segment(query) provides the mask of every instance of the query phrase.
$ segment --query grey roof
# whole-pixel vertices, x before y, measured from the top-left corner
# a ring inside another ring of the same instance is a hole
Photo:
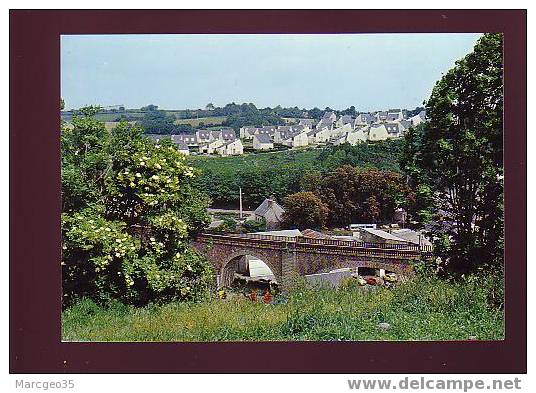
[[[392,230],[391,233],[396,236],[409,242],[419,245],[419,239],[421,245],[426,245],[428,246],[433,244],[423,235],[418,232],[406,228],[404,229]]]
[[[319,130],[320,130],[324,128],[328,128],[332,127],[333,122],[325,122],[322,120],[316,125],[316,129]]]
[[[388,112],[384,111],[379,111],[378,113],[377,111],[377,116],[379,120],[386,120],[387,118]]]
[[[299,119],[299,124],[302,125],[306,125],[312,127],[313,123],[313,119]]]
[[[401,242],[406,242],[405,240],[390,233],[382,230],[377,229],[365,228],[360,228],[360,230],[367,232],[377,237],[387,240],[393,240]]]
[[[399,125],[396,123],[386,123],[385,126],[387,130],[388,133],[394,134],[399,133]]]
[[[353,116],[349,115],[345,115],[341,116],[340,120],[342,124],[353,123],[354,119]]]
[[[206,139],[210,137],[210,131],[208,130],[197,130],[196,134],[199,138]]]
[[[336,114],[332,111],[330,112],[325,112],[323,116],[323,119],[328,119],[334,115]]]
[[[241,141],[240,140],[235,138],[233,139],[224,140],[222,147],[228,146],[229,145],[237,141]]]
[[[280,137],[282,140],[286,140],[298,134],[300,132],[296,132],[292,130],[284,130],[280,131],[278,130]]]
[[[176,135],[172,135],[172,139],[174,143],[178,144],[179,143],[185,143],[190,145],[192,144],[196,144],[197,142],[197,136],[194,134],[178,134]]]
[[[400,114],[398,113],[391,113],[391,112],[387,114],[387,116],[386,120],[389,121],[394,121],[400,118]]]
[[[272,199],[266,198],[256,210],[254,211],[255,215],[261,216],[264,217],[267,215],[268,211],[272,210],[276,218],[279,222],[282,218],[282,214],[284,213],[284,209],[274,200]]]
[[[291,126],[278,126],[277,129],[279,131],[289,131],[293,129],[293,127]]]
[[[401,125],[406,129],[410,128],[412,126],[412,122],[408,120],[402,120],[398,123]]]
[[[257,133],[258,129],[257,127],[244,127],[244,132],[247,134],[251,135],[255,135]]]
[[[374,122],[375,119],[374,116],[369,113],[365,113],[358,115],[358,119],[359,118],[361,122],[370,123]]]
[[[266,235],[279,236],[294,237],[298,237],[302,236],[302,234],[299,229],[292,229],[288,230],[278,230],[272,231],[256,232],[252,234]]]
[[[221,132],[221,138],[226,141],[228,141],[236,139],[236,135],[234,130],[232,129],[222,129]]]
[[[253,136],[259,143],[272,143],[272,141],[269,135],[267,134],[258,134]]]
[[[419,112],[418,116],[422,118],[422,119],[426,121],[427,120],[426,111],[427,110],[421,110],[423,111]]]
[[[272,136],[275,134],[276,128],[275,126],[264,126],[260,128],[259,128],[257,132],[257,134],[268,134],[268,135]]]

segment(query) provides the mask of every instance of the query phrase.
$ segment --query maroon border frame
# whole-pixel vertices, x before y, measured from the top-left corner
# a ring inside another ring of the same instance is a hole
[[[430,373],[526,373],[526,45],[526,10],[265,10],[261,11],[241,10],[93,10],[89,11],[55,10],[10,10],[10,355],[10,373],[141,373]],[[60,265],[60,150],[59,142],[60,34],[173,33],[363,33],[368,32],[504,32],[505,74],[505,178],[506,336],[504,341],[442,342],[300,342],[238,343],[62,343],[60,325],[61,274]]]

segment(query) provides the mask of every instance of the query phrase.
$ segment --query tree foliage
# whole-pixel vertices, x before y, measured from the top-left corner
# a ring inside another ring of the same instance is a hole
[[[174,123],[175,119],[174,117],[161,110],[157,110],[155,106],[150,105],[144,109],[145,111],[141,120],[137,123],[144,129],[145,133],[152,134],[173,134],[181,132],[181,128]]]
[[[123,122],[110,132],[93,117],[99,108],[84,108],[81,116],[73,117],[73,128],[62,128],[62,197],[63,207],[62,222],[64,303],[68,304],[77,297],[90,297],[100,301],[115,299],[136,304],[173,299],[195,299],[204,294],[208,287],[211,273],[209,264],[189,249],[189,238],[207,225],[209,218],[205,210],[210,200],[191,184],[198,172],[186,163],[185,156],[178,152],[170,140],[157,144],[142,136],[142,129]]]
[[[503,85],[502,34],[485,34],[479,39],[473,51],[462,59],[437,82],[426,104],[428,124],[408,132],[402,160],[402,166],[410,178],[413,186],[421,192],[416,209],[416,217],[420,219],[426,210],[437,219],[441,218],[441,224],[431,228],[437,239],[438,250],[450,268],[456,271],[472,271],[480,265],[490,263],[501,265],[503,256]]]
[[[225,126],[232,127],[236,131],[245,126],[254,126],[258,127],[268,125],[280,125],[285,124],[284,120],[273,110],[269,108],[261,109],[256,108],[255,104],[247,104],[237,105],[235,110],[228,114],[226,119],[222,124]]]
[[[207,191],[213,201],[213,207],[238,207],[239,199],[239,188],[242,187],[244,207],[254,209],[267,197],[275,196],[277,200],[283,200],[286,196],[301,191],[313,191],[313,185],[323,181],[323,176],[346,164],[368,168],[374,168],[396,172],[400,170],[398,162],[398,156],[402,146],[401,141],[390,140],[371,144],[366,143],[353,146],[347,144],[321,149],[310,149],[298,151],[290,150],[267,154],[256,154],[215,159],[199,156],[190,156],[192,166],[200,169],[203,173],[195,180],[199,188]],[[311,173],[316,173],[316,180],[309,177]]]
[[[317,191],[318,195],[327,206],[329,210],[328,222],[332,225],[343,226],[353,223],[364,222],[388,222],[392,220],[396,208],[403,206],[413,197],[410,191],[405,185],[403,176],[399,173],[371,168],[352,167],[347,164],[326,175]]]
[[[328,215],[328,209],[325,203],[316,195],[313,192],[307,191],[293,194],[285,198],[284,203],[285,211],[283,215],[283,221],[285,226],[291,228],[307,229],[308,228],[323,228],[326,223]]]

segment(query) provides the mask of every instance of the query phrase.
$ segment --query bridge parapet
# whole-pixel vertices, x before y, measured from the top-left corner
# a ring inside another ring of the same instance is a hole
[[[209,242],[229,244],[249,244],[258,247],[272,247],[280,249],[292,247],[298,250],[324,250],[329,253],[340,252],[350,255],[362,256],[363,255],[372,256],[381,254],[383,256],[391,256],[395,258],[403,258],[414,259],[421,256],[430,256],[432,252],[432,246],[422,246],[410,244],[369,243],[356,240],[330,239],[324,239],[301,237],[280,236],[261,234],[209,234],[206,233],[198,235],[196,240],[200,242]]]

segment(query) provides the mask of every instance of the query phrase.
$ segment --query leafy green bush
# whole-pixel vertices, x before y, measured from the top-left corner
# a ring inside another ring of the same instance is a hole
[[[241,227],[241,231],[245,233],[259,232],[266,231],[267,225],[266,221],[263,217],[261,220],[247,220],[243,223]]]
[[[62,174],[62,189],[64,208],[62,219],[64,306],[70,304],[78,298],[87,297],[102,303],[115,299],[134,304],[145,304],[151,301],[187,300],[200,298],[207,294],[212,275],[210,264],[189,250],[189,238],[207,226],[209,219],[206,209],[210,200],[191,184],[198,171],[186,164],[185,157],[168,141],[156,144],[142,136],[142,131],[137,127],[122,123],[109,134],[103,131],[104,125],[93,118],[95,109],[86,109],[84,116],[73,119],[74,128],[62,130],[62,158],[65,169]],[[85,190],[92,191],[84,195]]]
[[[233,218],[225,217],[224,217],[221,224],[211,230],[211,232],[218,233],[232,233],[237,232],[237,228],[238,226],[237,222]]]

